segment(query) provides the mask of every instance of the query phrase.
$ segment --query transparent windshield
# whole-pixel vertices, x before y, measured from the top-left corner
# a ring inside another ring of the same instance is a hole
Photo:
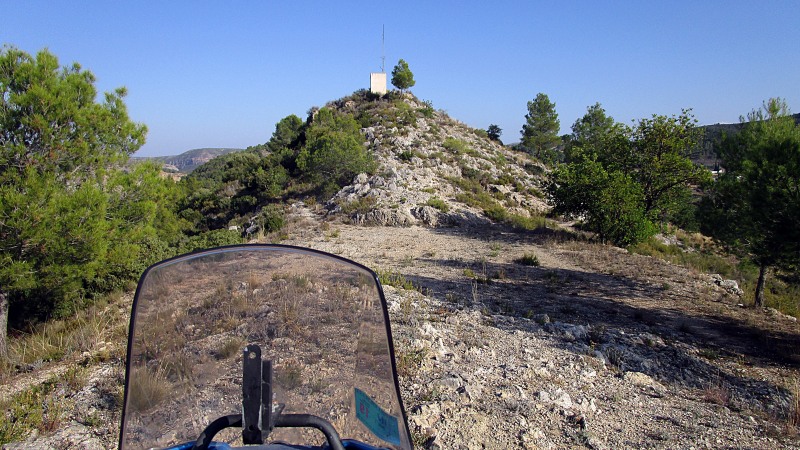
[[[274,403],[285,404],[284,413],[314,414],[331,422],[343,439],[356,439],[373,445],[396,449],[410,449],[409,437],[397,387],[385,301],[374,273],[355,263],[319,252],[291,247],[262,245],[229,247],[196,253],[163,262],[147,270],[138,287],[131,320],[121,449],[163,447],[196,440],[207,424],[220,416],[242,413],[242,357],[244,347],[252,343],[261,347],[262,357],[274,361]],[[269,438],[295,444],[323,444],[325,436],[313,429],[276,429]],[[241,429],[229,429],[214,439],[241,446]]]

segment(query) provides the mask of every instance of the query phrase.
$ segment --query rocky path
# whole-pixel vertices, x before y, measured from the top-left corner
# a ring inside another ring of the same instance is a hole
[[[731,330],[763,327],[762,336],[772,336],[768,323],[783,331],[782,337],[795,344],[798,332],[796,321],[736,307],[737,300],[713,284],[706,275],[608,247],[564,242],[546,234],[517,234],[498,227],[484,230],[364,227],[324,224],[321,229],[307,228],[283,243],[307,246],[348,257],[377,270],[401,276],[415,285],[414,289],[387,287],[404,397],[417,443],[432,448],[798,448],[798,441],[787,436],[782,415],[789,409],[790,395],[782,386],[798,374],[794,360],[758,351],[759,338],[728,334]],[[540,266],[525,266],[515,262],[524,255],[537,255]]]
[[[565,448],[800,448],[785,419],[792,397],[785,387],[798,378],[797,348],[800,331],[796,322],[779,314],[737,307],[738,301],[702,274],[613,248],[559,239],[559,232],[517,233],[495,225],[478,228],[360,227],[327,221],[301,206],[281,243],[314,248],[350,258],[395,279],[385,290],[390,309],[402,392],[417,447],[446,449]],[[33,437],[5,448],[115,448],[119,410],[117,386],[122,382],[122,361],[114,358],[85,368],[86,384],[70,397],[74,406],[70,421],[52,433]],[[529,263],[534,255],[539,265],[521,265],[523,256]],[[64,373],[57,366],[45,368],[52,374]]]

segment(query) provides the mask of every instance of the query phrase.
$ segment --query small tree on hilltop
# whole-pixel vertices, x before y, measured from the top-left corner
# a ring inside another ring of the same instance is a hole
[[[521,129],[522,139],[521,144],[526,151],[542,161],[553,162],[557,159],[556,149],[561,140],[558,135],[560,124],[555,108],[555,104],[551,102],[546,94],[539,93],[533,101],[529,101],[527,105],[528,111],[526,115],[526,122]]]
[[[391,83],[396,87],[402,91],[404,91],[415,85],[415,81],[413,77],[413,74],[409,68],[408,63],[401,59],[400,59],[397,65],[393,69]]]
[[[360,124],[349,114],[339,113],[327,108],[320,109],[308,130],[306,146],[301,150],[297,158],[297,165],[301,172],[311,181],[320,186],[325,194],[332,194],[352,180],[354,176],[360,173],[373,173],[376,168],[376,163],[372,154],[363,144],[363,137],[360,132]]]
[[[502,133],[502,129],[497,125],[496,124],[492,124],[488,127],[487,132],[487,134],[490,139],[494,141],[500,141],[500,137]]]

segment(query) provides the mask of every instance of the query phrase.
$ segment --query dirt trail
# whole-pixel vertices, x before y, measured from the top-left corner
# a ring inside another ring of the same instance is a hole
[[[416,445],[420,448],[596,448],[800,448],[800,443],[786,428],[786,413],[791,410],[791,392],[786,389],[799,372],[800,327],[795,320],[763,310],[739,308],[739,300],[711,282],[709,276],[616,248],[559,239],[559,232],[516,232],[500,226],[437,228],[361,227],[330,221],[304,207],[289,222],[286,244],[309,247],[346,257],[383,273],[390,273],[412,282],[414,289],[386,286],[403,397]],[[119,406],[114,400],[122,375],[121,359],[86,367],[86,385],[71,396],[72,418],[54,433],[36,436],[5,448],[51,448],[57,445],[96,449],[116,447]],[[20,375],[0,387],[0,398],[62,373],[77,361],[71,360]],[[521,257],[536,257],[538,265],[520,264]]]
[[[676,448],[701,447],[796,448],[797,441],[784,441],[781,415],[789,409],[790,393],[784,389],[787,380],[797,379],[800,330],[796,321],[762,310],[740,308],[740,298],[728,294],[703,274],[616,248],[558,240],[558,233],[516,233],[498,225],[481,228],[396,228],[307,223],[284,244],[307,246],[347,257],[375,269],[402,275],[423,293],[388,287],[399,351],[412,352],[425,345],[431,359],[422,363],[417,373],[401,378],[407,405],[420,443],[449,448],[561,448],[565,446]],[[487,442],[483,433],[461,435],[457,430],[496,429],[495,438]],[[537,255],[539,266],[525,266],[516,261],[524,255]],[[431,382],[443,389],[430,392]],[[495,359],[506,354],[506,364]],[[512,375],[514,367],[527,369]],[[533,413],[519,412],[529,406]],[[698,428],[696,420],[709,425]]]

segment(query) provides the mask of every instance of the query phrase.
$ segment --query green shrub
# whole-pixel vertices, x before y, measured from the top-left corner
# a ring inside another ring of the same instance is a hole
[[[0,445],[24,439],[31,431],[36,430],[43,432],[51,432],[60,425],[66,412],[62,405],[55,403],[61,399],[53,400],[47,397],[58,387],[56,379],[50,379],[39,385],[33,386],[14,395],[11,399],[4,401],[2,405],[4,414],[0,415]]]
[[[374,209],[377,204],[377,198],[373,196],[365,196],[353,201],[339,204],[342,213],[349,216],[355,213],[361,214],[365,214]]]
[[[241,244],[243,240],[239,232],[225,229],[219,229],[206,232],[186,238],[179,243],[177,253],[181,254],[214,247],[229,245]]]
[[[457,139],[450,137],[445,139],[442,145],[445,149],[453,153],[458,154],[463,154],[472,151],[467,142]]]
[[[418,156],[414,151],[408,150],[404,150],[398,155],[398,159],[399,159],[406,162],[410,162],[413,158],[413,157]]]
[[[419,109],[418,110],[423,117],[428,118],[428,119],[433,118],[434,114],[434,109],[430,107],[427,106]]]
[[[512,186],[514,185],[516,181],[514,177],[508,173],[504,173],[497,178],[493,184],[505,185]]]
[[[351,115],[335,113],[327,108],[322,108],[318,112],[314,121],[306,134],[307,138],[306,146],[300,152],[297,158],[297,164],[299,169],[305,177],[322,188],[325,193],[337,190],[352,180],[354,176],[360,173],[374,173],[377,165],[372,154],[362,145],[363,139],[360,133],[360,126]]]
[[[426,203],[427,206],[430,206],[445,213],[449,212],[449,207],[446,202],[436,197],[430,197]]]
[[[539,176],[544,175],[545,171],[541,166],[530,162],[526,163],[525,162],[524,168],[527,172],[535,176]]]
[[[505,222],[515,228],[518,228],[522,230],[537,230],[540,228],[548,228],[548,220],[541,216],[524,216],[521,214],[508,214]]]
[[[534,254],[526,254],[514,261],[519,264],[529,266],[539,266],[540,264],[538,257]]]
[[[257,218],[257,222],[265,233],[275,232],[281,230],[285,224],[285,215],[283,209],[278,205],[267,205],[262,209]]]
[[[489,218],[497,222],[504,222],[509,216],[508,211],[501,205],[495,203],[484,209],[484,214]]]
[[[412,282],[408,280],[401,274],[386,270],[377,269],[375,272],[378,276],[379,280],[382,285],[391,286],[407,290],[417,290],[417,289]]]

